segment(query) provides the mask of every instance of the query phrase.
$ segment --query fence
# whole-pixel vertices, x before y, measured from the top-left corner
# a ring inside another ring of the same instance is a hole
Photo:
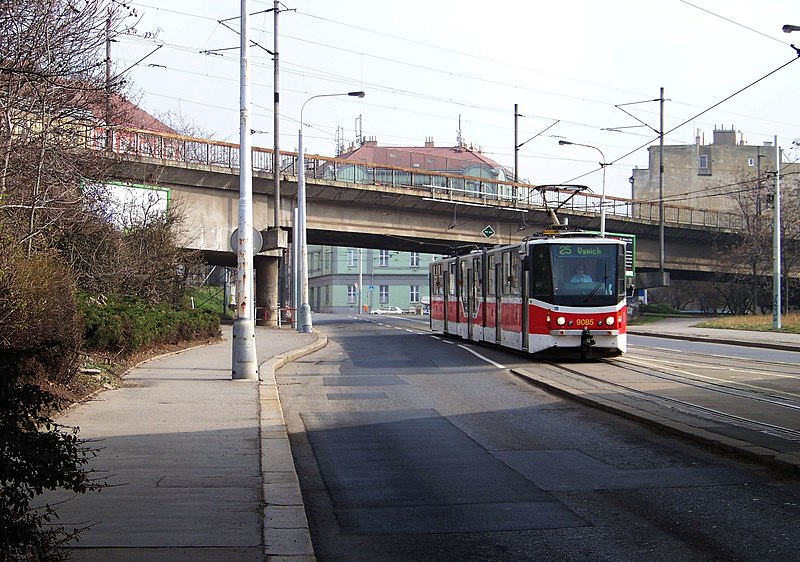
[[[561,212],[590,214],[599,214],[601,195],[557,188],[541,189],[534,185],[494,179],[466,176],[455,173],[436,172],[313,155],[305,155],[306,181],[317,179],[364,185],[399,187],[413,191],[417,195],[428,199],[527,210],[539,210],[561,206]],[[111,135],[111,150],[116,154],[225,168],[233,171],[238,170],[239,152],[238,144],[143,130],[114,128]],[[736,230],[742,227],[742,217],[737,214],[664,204],[663,223],[683,227],[689,226]],[[605,197],[606,215],[637,221],[660,222],[660,207],[658,202],[645,202],[616,197]],[[253,171],[272,173],[273,163],[273,149],[255,147],[251,150]],[[298,153],[280,151],[279,173],[297,175]],[[104,150],[108,140],[106,128],[95,128],[92,142],[95,149]]]

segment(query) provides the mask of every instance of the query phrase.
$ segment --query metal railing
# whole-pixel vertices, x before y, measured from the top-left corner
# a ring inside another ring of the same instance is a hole
[[[531,184],[441,172],[437,172],[375,164],[319,155],[305,155],[306,180],[327,180],[358,185],[370,185],[411,190],[417,195],[428,199],[527,210],[545,210],[545,196],[548,208],[561,206],[560,212],[576,214],[599,214],[601,196],[593,193],[581,192],[576,195],[569,189],[549,188],[542,190]],[[136,129],[113,128],[111,138],[111,151],[119,155],[152,158],[170,162],[176,162],[238,170],[239,144]],[[744,225],[740,214],[664,204],[664,223],[677,226],[738,230]],[[606,215],[633,221],[659,223],[659,205],[657,201],[639,201],[606,195]],[[272,173],[273,149],[254,147],[252,161],[254,172]],[[280,151],[279,172],[297,176],[298,157],[296,152]],[[99,150],[106,150],[107,133],[105,128],[95,128],[92,137],[92,147]]]

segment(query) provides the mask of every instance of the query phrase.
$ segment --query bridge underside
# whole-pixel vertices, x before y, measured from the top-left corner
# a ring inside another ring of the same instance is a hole
[[[447,254],[454,251],[519,242],[551,226],[551,215],[542,208],[517,208],[506,202],[450,193],[446,196],[409,187],[358,184],[309,178],[307,188],[307,242],[314,244]],[[185,163],[165,166],[163,161],[143,158],[136,161],[117,162],[119,178],[138,184],[165,186],[171,189],[173,203],[184,213],[188,247],[200,249],[210,264],[235,265],[234,255],[229,248],[229,237],[238,224],[239,179],[235,169]],[[706,279],[721,267],[712,250],[713,240],[732,235],[723,229],[667,225],[664,230],[665,239],[664,266],[673,279]],[[637,238],[636,270],[655,271],[659,269],[659,226],[655,221],[610,214],[606,217],[608,233],[635,234]],[[271,173],[255,172],[253,178],[254,227],[263,231],[274,227],[274,185]],[[295,176],[285,175],[281,182],[279,224],[291,234],[297,189]],[[560,220],[568,219],[572,227],[595,231],[599,229],[599,218],[596,210],[565,209],[559,213]],[[483,233],[488,225],[495,234],[487,238]]]

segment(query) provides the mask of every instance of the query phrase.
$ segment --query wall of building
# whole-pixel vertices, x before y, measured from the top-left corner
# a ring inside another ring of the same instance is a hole
[[[359,257],[361,261],[361,302],[366,311],[384,306],[396,306],[406,311],[412,309],[419,310],[429,302],[428,275],[428,265],[437,255],[419,253],[418,266],[412,267],[411,252],[384,251],[385,260],[381,260],[381,249],[363,249],[359,255],[359,249],[330,246],[318,246],[310,245],[308,250],[309,262],[309,299],[313,312],[356,313],[358,306],[358,295],[351,296],[348,286],[359,286]],[[412,298],[411,286],[418,288],[416,299]],[[385,299],[380,298],[382,286],[388,294]]]
[[[664,146],[664,167],[663,190],[665,203],[715,211],[738,212],[740,207],[732,196],[749,182],[756,182],[760,175],[763,182],[770,182],[769,173],[776,169],[776,149],[770,142],[763,145],[744,145],[735,130],[716,130],[714,134],[714,142],[706,146],[698,136],[696,144]],[[649,165],[647,169],[634,169],[632,177],[632,197],[636,200],[659,201],[659,146],[650,146],[649,151]]]

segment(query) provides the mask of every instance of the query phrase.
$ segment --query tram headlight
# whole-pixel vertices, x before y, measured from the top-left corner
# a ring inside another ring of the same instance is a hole
[[[615,319],[613,316],[609,316],[608,318],[607,316],[606,323],[609,327],[610,326],[614,324]]]
[[[564,317],[563,316],[559,316],[556,320],[557,324],[560,326],[561,326],[565,325],[566,321]]]

